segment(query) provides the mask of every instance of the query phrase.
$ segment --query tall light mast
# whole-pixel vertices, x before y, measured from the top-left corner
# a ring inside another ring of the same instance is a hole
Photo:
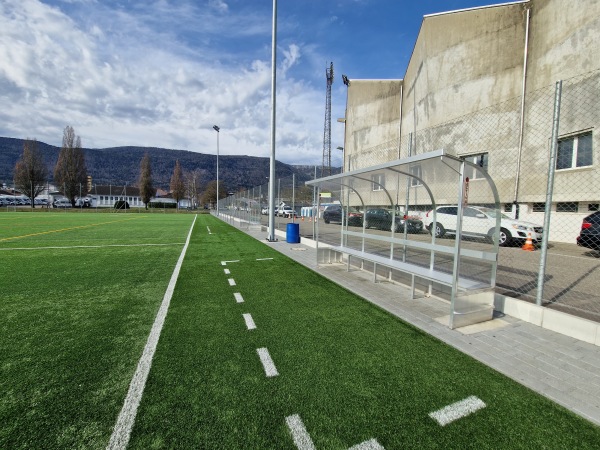
[[[321,177],[331,175],[331,87],[333,83],[334,73],[333,62],[331,62],[329,67],[326,71],[326,79],[327,83],[326,94],[325,120],[324,127],[323,152],[323,156],[321,172]]]

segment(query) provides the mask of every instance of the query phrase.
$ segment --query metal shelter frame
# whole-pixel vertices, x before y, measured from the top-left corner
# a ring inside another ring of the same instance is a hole
[[[428,282],[428,295],[432,294],[432,285],[450,288],[450,308],[449,327],[455,328],[492,319],[498,255],[498,236],[500,228],[500,203],[496,186],[487,172],[474,164],[448,154],[443,149],[421,154],[306,182],[317,189],[317,218],[320,214],[320,198],[333,198],[342,205],[342,223],[338,242],[321,242],[318,219],[316,227],[317,264],[331,262],[347,262],[350,271],[351,258],[358,258],[363,269],[365,261],[373,265],[374,281],[377,281],[377,267],[384,267],[392,271],[407,274],[411,277],[412,298],[415,292],[415,278]],[[495,223],[486,236],[493,238],[482,242],[471,242],[463,234],[463,213],[469,202],[469,197],[477,202],[489,205],[495,212]],[[429,242],[409,237],[407,220],[410,192],[416,189],[421,193],[421,204],[430,204],[432,208],[431,238]],[[440,204],[455,204],[457,209],[454,245],[436,243],[437,218],[436,208]],[[368,207],[372,205],[386,205],[391,211],[390,235],[374,234],[366,227]],[[349,228],[348,215],[351,207],[363,212],[362,231],[353,231]],[[469,193],[469,173],[477,176],[476,188]],[[398,237],[396,231],[397,220],[404,224],[403,237]],[[404,216],[400,215],[397,210],[400,198],[404,199]],[[422,200],[424,193],[429,202]]]

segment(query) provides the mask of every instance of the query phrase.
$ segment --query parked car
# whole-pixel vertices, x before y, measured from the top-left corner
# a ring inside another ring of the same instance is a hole
[[[463,217],[462,232],[464,237],[471,237],[492,239],[496,223],[496,214],[500,214],[499,246],[507,246],[514,242],[523,243],[530,234],[534,244],[542,241],[543,227],[530,222],[513,219],[491,208],[476,206],[468,206],[463,208]],[[436,208],[437,223],[435,233],[436,237],[441,237],[447,234],[455,234],[458,206],[441,206]],[[432,233],[433,221],[433,209],[425,215],[425,225],[428,231]]]
[[[328,224],[331,222],[342,222],[342,206],[338,204],[328,205],[323,212],[323,218],[325,223]],[[347,214],[347,224],[350,226],[362,226],[363,220],[363,214],[357,209],[353,207],[349,207]]]
[[[60,198],[62,199],[55,200],[53,203],[53,207],[56,208],[71,208],[72,206],[71,202],[68,199],[64,198]]]
[[[285,205],[278,208],[277,213],[278,216],[287,218],[298,217],[298,214],[291,206]]]
[[[406,217],[401,213],[396,213],[395,219],[393,215],[392,211],[382,208],[374,208],[366,211],[365,218],[365,228],[374,228],[382,230],[391,230],[392,220],[394,218],[395,226],[395,232],[403,232],[406,224],[408,233],[420,233],[423,229],[423,222],[417,218]]]
[[[596,211],[583,219],[579,236],[576,239],[577,245],[580,246],[596,250],[600,250],[600,211]]]

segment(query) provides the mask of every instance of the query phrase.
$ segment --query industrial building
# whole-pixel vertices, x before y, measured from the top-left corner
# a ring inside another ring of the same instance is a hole
[[[496,184],[504,212],[510,216],[542,224],[546,212],[552,211],[550,241],[574,242],[584,217],[600,207],[600,172],[598,168],[598,140],[600,85],[600,4],[597,0],[529,0],[429,15],[424,17],[406,72],[402,79],[382,80],[355,80],[348,74],[344,145],[344,171],[353,170],[440,149],[475,163],[487,170]],[[411,188],[409,203],[412,210],[425,211],[431,206],[421,186],[416,182]],[[557,130],[556,158],[552,160],[553,129]],[[471,192],[476,192],[478,180],[476,176],[470,179]],[[413,167],[412,171],[419,175],[419,167]],[[444,198],[438,195],[439,204],[443,204]]]

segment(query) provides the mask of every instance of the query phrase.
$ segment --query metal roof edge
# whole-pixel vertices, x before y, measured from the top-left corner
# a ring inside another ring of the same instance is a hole
[[[307,181],[304,183],[307,185],[316,185],[324,182],[333,181],[363,174],[387,169],[394,166],[413,163],[429,159],[444,157],[456,158],[452,155],[447,154],[444,149],[441,149],[424,153],[404,158],[394,160],[384,163],[359,169],[357,169],[339,174]]]

